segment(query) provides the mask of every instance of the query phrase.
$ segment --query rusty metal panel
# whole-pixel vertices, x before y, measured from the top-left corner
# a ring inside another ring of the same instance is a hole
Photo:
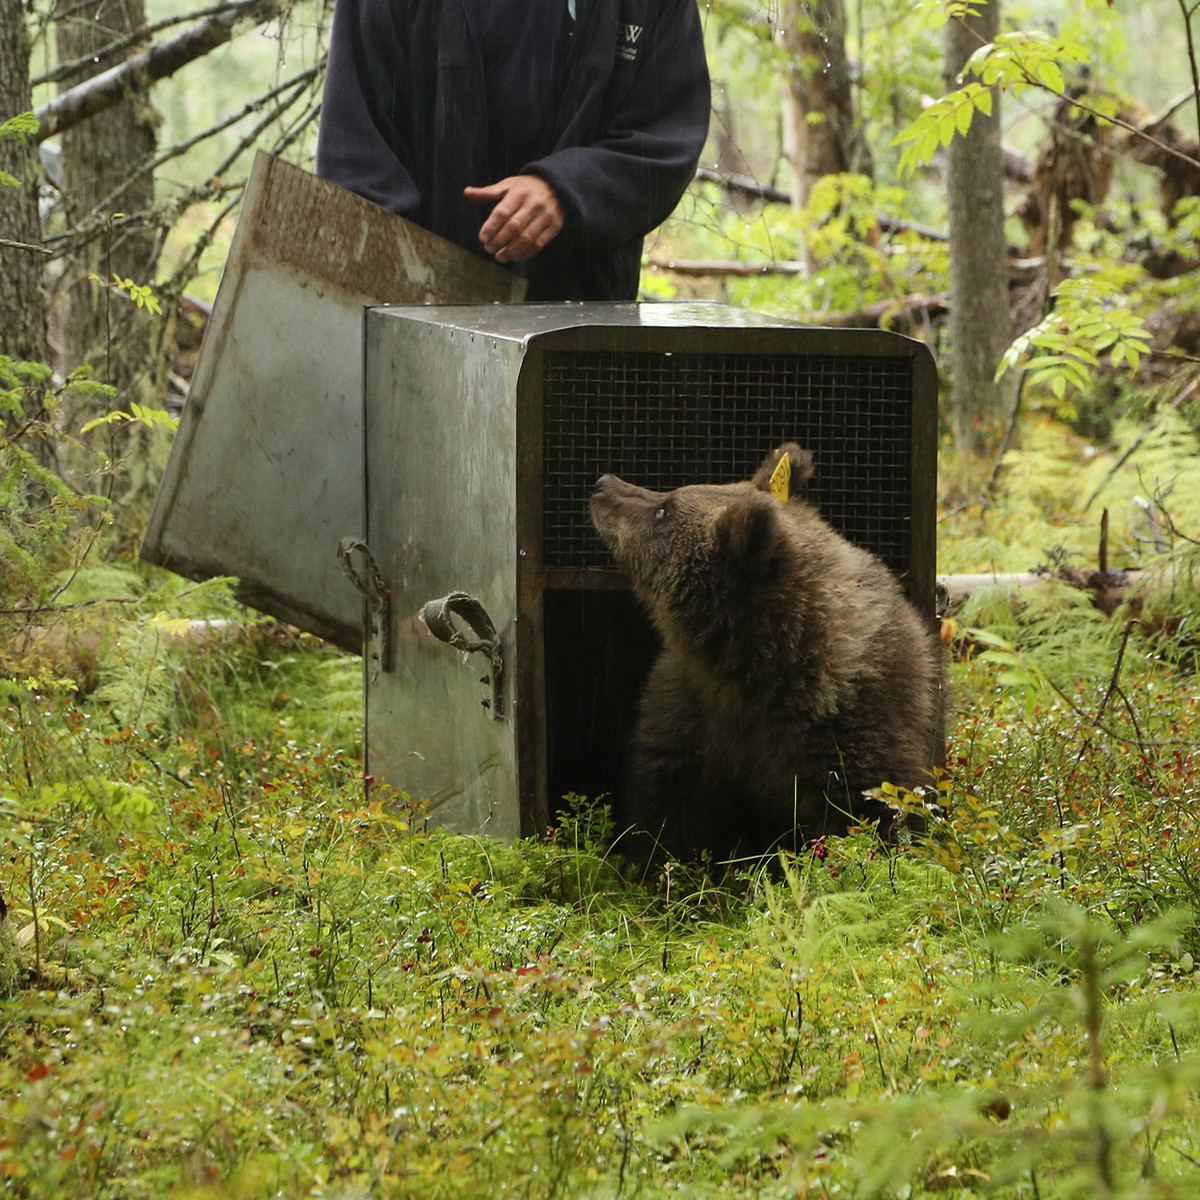
[[[261,151],[256,158],[178,432],[141,549],[142,557],[193,579],[237,575],[240,600],[356,652],[362,641],[362,598],[344,575],[335,557],[339,539],[363,531],[362,312],[371,303],[452,304],[521,300],[525,281],[358,197]]]

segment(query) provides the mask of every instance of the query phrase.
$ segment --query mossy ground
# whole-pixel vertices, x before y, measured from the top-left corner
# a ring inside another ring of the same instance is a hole
[[[575,801],[550,835],[512,845],[425,830],[418,802],[366,803],[360,778],[358,663],[290,630],[223,607],[233,625],[186,637],[176,617],[130,623],[127,608],[108,612],[96,691],[81,695],[52,673],[5,683],[0,749],[8,933],[20,943],[14,993],[0,1003],[0,1171],[7,1195],[38,1197],[810,1196],[1194,1196],[1200,1180],[1198,1127],[1200,898],[1200,688],[1185,624],[1097,617],[1077,596],[1049,588],[1035,600],[981,602],[970,619],[991,629],[994,641],[955,644],[948,761],[927,835],[888,849],[867,829],[819,844],[767,870],[734,871],[716,888],[700,873],[675,867],[651,888],[629,882],[606,846],[612,830],[602,807]],[[967,512],[942,524],[956,555],[957,524],[981,519]],[[1015,492],[988,519],[1031,502]]]

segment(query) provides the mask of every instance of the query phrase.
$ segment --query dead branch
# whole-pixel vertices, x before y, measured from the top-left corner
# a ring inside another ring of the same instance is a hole
[[[179,13],[154,22],[148,23],[125,35],[115,38],[93,54],[88,54],[78,58],[57,64],[53,69],[31,80],[31,87],[35,88],[45,84],[60,83],[95,67],[97,60],[105,60],[122,56],[131,48],[144,44],[163,31],[186,22],[191,22],[226,13],[239,7],[243,0],[226,0],[221,3],[189,13]]]
[[[277,120],[299,99],[306,87],[323,73],[325,66],[325,55],[318,62],[246,104],[240,110],[180,143],[172,146],[148,162],[96,205],[88,216],[88,220],[96,218],[113,207],[127,188],[139,177],[147,173],[155,173],[168,162],[183,155],[197,144],[226,130],[251,114],[260,111],[286,93],[292,93],[270,110],[269,121]]]
[[[769,184],[762,183],[750,176],[738,173],[728,173],[711,168],[698,167],[695,173],[695,180],[716,183],[724,189],[751,198],[776,203],[791,204],[791,196],[787,191]]]
[[[284,0],[241,0],[217,15],[212,16],[72,88],[34,111],[40,125],[34,140],[41,142],[96,115],[132,94],[143,91],[156,81],[168,77],[189,63],[231,40],[235,27],[246,20],[261,24],[277,15]]]
[[[0,246],[23,251],[46,255],[52,252],[41,246],[10,239],[4,237],[0,237]]]
[[[793,276],[803,274],[805,270],[805,264],[794,261],[785,261],[750,263],[731,260],[688,260],[651,257],[648,262],[651,267],[684,276],[711,277],[745,277],[779,275]]]

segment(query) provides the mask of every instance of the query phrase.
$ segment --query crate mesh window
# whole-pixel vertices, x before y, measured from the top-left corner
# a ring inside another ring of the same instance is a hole
[[[769,449],[792,439],[814,452],[814,476],[809,493],[827,520],[845,536],[876,553],[898,574],[909,568],[912,455],[912,360],[896,357],[597,352],[550,352],[545,355],[543,387],[543,561],[547,568],[613,568],[612,560],[591,526],[587,503],[594,480],[605,471],[657,491],[692,483],[723,483],[749,478]]]

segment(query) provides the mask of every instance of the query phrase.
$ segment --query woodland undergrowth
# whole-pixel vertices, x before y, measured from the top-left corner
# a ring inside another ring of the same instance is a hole
[[[9,913],[0,926],[0,1179],[14,1197],[654,1197],[1189,1196],[1200,1188],[1200,823],[1200,681],[1197,674],[1195,434],[1174,418],[1132,426],[1096,450],[1045,416],[1031,422],[988,498],[948,507],[940,526],[942,569],[1028,569],[1070,554],[1092,565],[1100,510],[1109,509],[1111,554],[1160,573],[1154,591],[1106,616],[1062,583],[972,598],[951,631],[947,765],[924,795],[893,798],[929,813],[926,831],[888,848],[867,827],[762,868],[736,864],[717,887],[702,872],[675,864],[650,888],[630,882],[609,846],[614,830],[601,798],[568,800],[554,830],[514,845],[427,830],[419,797],[363,797],[358,661],[234,605],[225,582],[191,585],[136,564],[131,537],[104,500],[59,487],[35,448],[52,440],[53,391],[7,364],[0,616],[0,885]],[[49,416],[16,419],[11,396],[39,387]]]

